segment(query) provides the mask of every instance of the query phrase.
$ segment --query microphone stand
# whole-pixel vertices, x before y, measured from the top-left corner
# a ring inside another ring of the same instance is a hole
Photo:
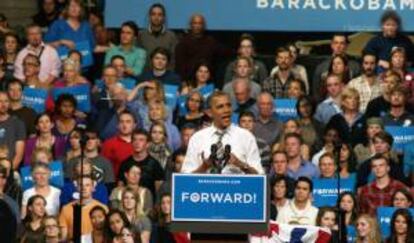
[[[84,173],[83,169],[84,165],[84,157],[85,159],[84,151],[86,144],[87,140],[85,135],[83,130],[83,132],[81,132],[81,137],[79,142],[81,151],[80,158],[81,167],[80,170],[80,174],[78,182],[79,194],[79,203],[74,204],[73,219],[74,219],[73,224],[73,242],[76,243],[80,243],[83,241],[81,240],[82,234],[82,213],[83,199],[82,195],[83,187],[83,179]]]
[[[341,209],[339,201],[340,196],[341,192],[340,179],[341,179],[340,174],[341,169],[340,166],[340,154],[342,146],[342,142],[337,142],[339,143],[334,143],[334,158],[336,162],[337,167],[336,171],[337,181],[337,197],[338,201],[337,205],[338,215],[338,243],[347,243],[347,231],[345,227],[345,214],[344,210]]]

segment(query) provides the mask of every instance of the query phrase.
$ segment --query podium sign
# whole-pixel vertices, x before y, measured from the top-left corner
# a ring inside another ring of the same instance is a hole
[[[172,221],[179,222],[211,222],[236,223],[266,223],[267,217],[267,197],[266,176],[262,175],[245,175],[201,174],[180,174],[174,173],[172,181]]]

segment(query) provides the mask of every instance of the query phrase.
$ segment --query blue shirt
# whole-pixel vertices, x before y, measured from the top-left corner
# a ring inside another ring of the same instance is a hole
[[[65,180],[65,183],[63,188],[62,189],[60,197],[60,205],[65,205],[70,202],[74,200],[79,199],[74,197],[74,195],[77,191],[75,186],[73,182],[69,180]],[[97,183],[97,184],[93,193],[93,199],[97,200],[102,203],[106,205],[108,204],[108,197],[109,199],[108,191],[106,187],[103,183]]]
[[[303,176],[310,178],[318,178],[320,175],[319,169],[313,164],[312,163],[308,161],[303,160],[302,159],[301,164],[297,171],[292,171],[292,170],[288,168],[287,172],[287,176],[288,176],[296,180],[300,177]]]
[[[44,38],[46,42],[52,42],[65,39],[70,40],[76,43],[79,42],[88,41],[92,51],[95,47],[95,41],[93,33],[91,27],[87,21],[82,21],[78,29],[76,30],[72,29],[72,28],[65,19],[58,19],[51,25],[49,29]]]
[[[341,111],[340,107],[335,103],[331,97],[328,98],[318,105],[314,116],[314,119],[326,125],[332,117]]]

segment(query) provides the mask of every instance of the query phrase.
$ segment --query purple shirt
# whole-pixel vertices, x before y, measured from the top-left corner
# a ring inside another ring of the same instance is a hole
[[[56,159],[61,157],[64,156],[65,152],[66,141],[64,137],[56,136],[55,137],[55,141],[51,149],[52,150],[53,158]],[[26,140],[26,142],[24,154],[24,165],[30,165],[33,151],[35,150],[38,137],[34,137]]]

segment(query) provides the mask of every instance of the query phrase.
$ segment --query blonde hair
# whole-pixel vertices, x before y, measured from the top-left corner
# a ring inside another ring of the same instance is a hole
[[[359,92],[354,88],[348,87],[344,89],[341,94],[341,108],[343,108],[342,102],[343,103],[345,99],[350,98],[354,98],[356,99],[358,103],[358,107],[359,107],[360,101],[360,97]]]
[[[378,224],[376,218],[373,217],[367,214],[362,214],[356,219],[357,224],[360,219],[363,219],[369,224],[370,230],[369,234],[365,237],[367,237],[367,239],[362,238],[359,234],[358,236],[358,231],[357,234],[356,243],[361,243],[365,242],[372,243],[381,243],[381,235]]]
[[[123,199],[126,193],[131,193],[133,196],[136,202],[136,207],[135,209],[136,217],[139,218],[145,215],[144,211],[143,210],[143,201],[140,196],[139,192],[130,187],[126,187],[122,192],[120,207],[121,211],[125,211],[125,209],[123,203]]]
[[[53,156],[51,150],[49,148],[45,147],[37,147],[33,150],[31,158],[31,163],[33,164],[37,162],[38,162],[36,158],[40,153],[45,153],[47,156],[50,163],[53,159]]]
[[[155,86],[156,95],[153,97],[146,97],[146,90],[149,88],[145,88],[144,91],[144,93],[143,98],[146,103],[149,103],[151,100],[156,99],[156,100],[158,99],[164,101],[165,99],[165,93],[164,88],[161,82],[160,82],[156,80],[150,80],[147,82],[153,83]]]
[[[167,117],[167,109],[164,102],[160,100],[152,100],[148,105],[148,113],[150,113],[150,110],[158,108],[160,108],[162,112],[162,120],[165,120]]]

